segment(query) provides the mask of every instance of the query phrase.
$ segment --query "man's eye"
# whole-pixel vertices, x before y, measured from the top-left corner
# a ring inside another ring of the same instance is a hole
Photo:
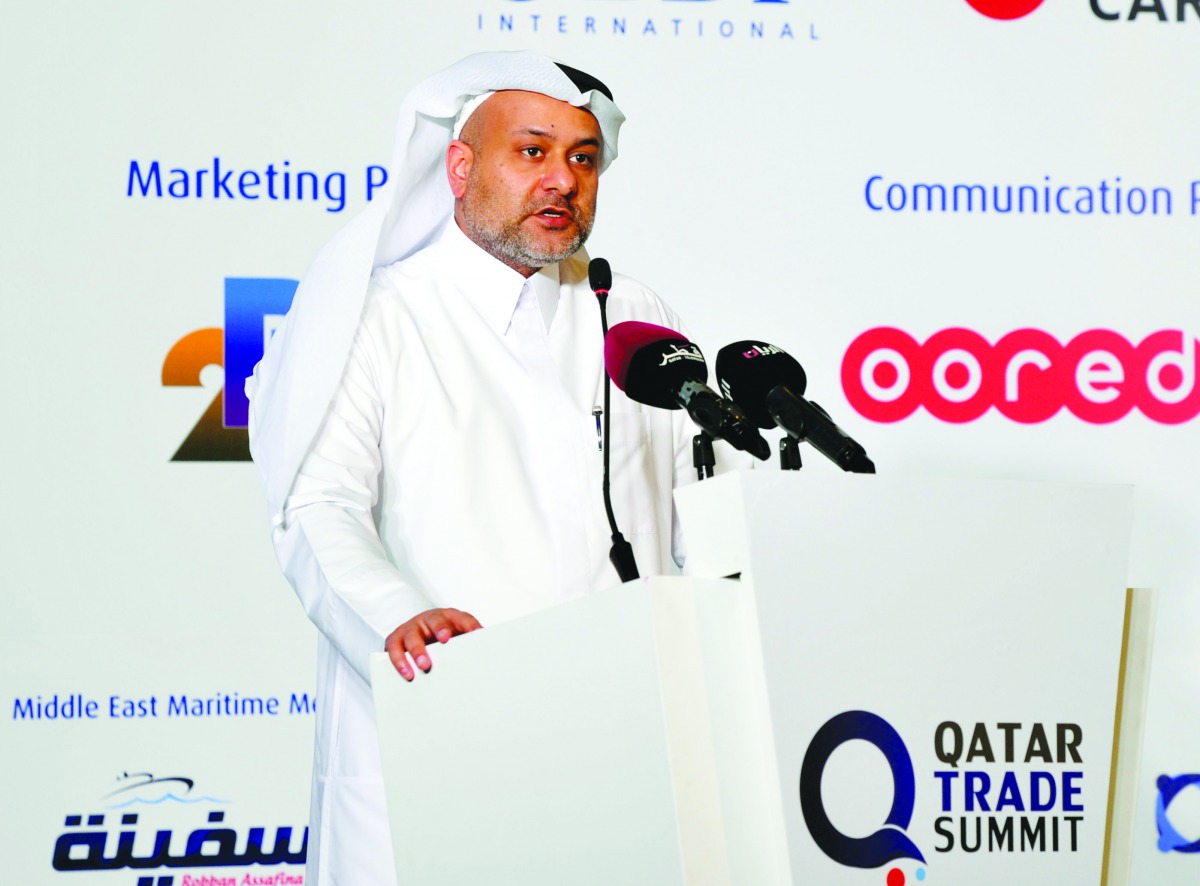
[[[526,156],[532,158],[536,158],[542,156],[542,151],[539,147],[530,146],[522,149],[522,153]]]
[[[595,159],[593,155],[585,153],[574,154],[572,159],[577,163],[581,165],[591,165],[595,163]]]

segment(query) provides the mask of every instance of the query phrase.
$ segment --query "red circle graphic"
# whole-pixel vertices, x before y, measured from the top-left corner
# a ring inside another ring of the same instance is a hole
[[[1044,0],[967,0],[970,6],[982,14],[991,18],[1001,20],[1011,20],[1023,17],[1031,13],[1041,5]]]

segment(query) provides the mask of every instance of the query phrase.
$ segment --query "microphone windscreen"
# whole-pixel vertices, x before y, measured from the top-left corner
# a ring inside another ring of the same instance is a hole
[[[594,293],[607,292],[612,288],[612,272],[608,261],[603,258],[595,258],[590,261],[588,268],[589,285]]]
[[[769,429],[776,426],[767,408],[767,394],[778,385],[785,385],[795,396],[802,396],[806,388],[806,375],[798,361],[776,346],[759,341],[740,341],[724,346],[718,354],[716,362],[716,374],[722,393],[743,409],[747,417],[760,428]]]
[[[681,334],[668,328],[638,321],[626,321],[612,326],[605,340],[605,367],[614,383],[632,399],[642,404],[669,409],[680,408],[677,395],[685,382],[692,381],[703,383],[707,379],[707,368],[702,353]]]

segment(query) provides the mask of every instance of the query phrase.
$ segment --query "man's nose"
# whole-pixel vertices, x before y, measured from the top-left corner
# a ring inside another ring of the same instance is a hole
[[[552,156],[547,159],[543,172],[541,184],[546,191],[553,191],[565,195],[573,194],[577,188],[577,179],[568,159],[564,156]]]

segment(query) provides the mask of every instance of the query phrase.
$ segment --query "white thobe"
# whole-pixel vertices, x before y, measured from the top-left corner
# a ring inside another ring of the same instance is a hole
[[[288,498],[274,540],[281,563],[320,633],[316,748],[308,881],[317,886],[391,884],[394,877],[368,673],[368,658],[395,627],[431,607],[453,607],[473,614],[487,627],[619,583],[608,557],[611,539],[601,495],[602,461],[595,412],[603,403],[603,343],[598,304],[587,284],[587,258],[581,254],[526,279],[477,247],[451,221],[435,244],[402,262],[375,271],[341,384]],[[643,576],[672,569],[672,487],[692,476],[689,424],[684,413],[645,408],[613,387],[609,419],[612,500],[619,528],[631,543]],[[653,293],[631,279],[617,276],[608,303],[610,324],[634,319],[679,329],[679,320]]]

